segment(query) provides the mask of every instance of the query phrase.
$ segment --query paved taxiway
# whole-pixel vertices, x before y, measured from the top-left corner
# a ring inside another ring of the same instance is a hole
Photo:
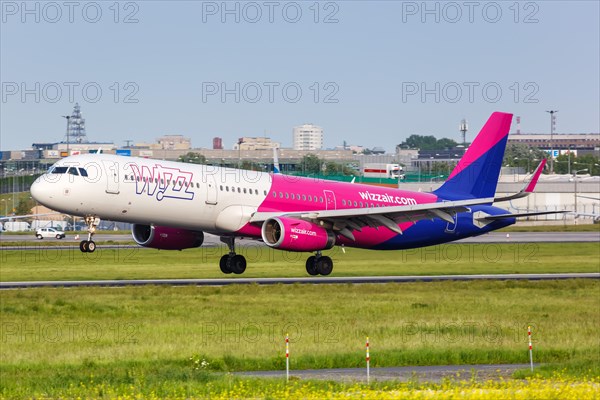
[[[598,232],[515,232],[509,233],[493,232],[486,234],[457,241],[454,243],[529,243],[538,242],[542,243],[547,242],[600,242],[600,231]],[[59,240],[55,239],[47,239],[39,240],[32,236],[26,235],[14,235],[3,233],[0,237],[0,242],[34,242],[42,245],[48,242],[63,242],[67,245],[75,240],[73,236],[69,235],[66,239]],[[107,241],[120,242],[133,240],[130,234],[122,234],[99,233],[94,236],[94,240],[98,242]],[[223,245],[218,236],[209,234],[205,234],[205,240],[203,246],[210,246]],[[258,243],[254,240],[248,240],[242,239],[235,242],[241,245],[245,243]],[[79,235],[82,238],[86,235]]]
[[[420,381],[439,382],[445,378],[455,377],[460,374],[460,380],[469,380],[473,377],[484,380],[507,378],[516,370],[530,368],[530,364],[497,364],[493,365],[471,365],[449,366],[423,366],[370,368],[370,380],[387,381],[385,380],[403,381],[403,382],[416,379]],[[290,376],[305,379],[311,379],[341,381],[366,381],[366,368],[342,368],[340,369],[300,370],[290,370]],[[285,378],[285,371],[252,371],[235,373],[236,375],[266,378]]]
[[[322,277],[272,278],[232,278],[210,279],[162,279],[140,280],[105,280],[71,281],[39,281],[17,282],[0,282],[0,289],[11,289],[49,287],[117,287],[150,285],[173,286],[222,286],[236,284],[258,284],[262,285],[285,284],[360,284],[425,282],[448,281],[502,280],[546,280],[569,279],[600,279],[600,273],[557,273],[553,274],[497,274],[475,275],[398,276]]]

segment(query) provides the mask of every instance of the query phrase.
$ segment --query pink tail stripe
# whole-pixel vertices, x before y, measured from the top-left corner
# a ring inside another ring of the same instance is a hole
[[[536,185],[545,165],[547,161],[546,159],[542,159],[542,160],[537,168],[534,173],[534,175],[531,181],[525,190],[525,192],[529,193],[533,192]]]
[[[513,114],[508,113],[494,112],[490,117],[457,165],[448,178],[449,180],[472,164],[488,151],[501,140],[508,135]]]

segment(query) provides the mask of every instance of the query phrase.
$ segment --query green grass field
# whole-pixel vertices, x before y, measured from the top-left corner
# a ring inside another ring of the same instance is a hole
[[[560,398],[591,398],[597,394],[600,374],[600,282],[585,280],[562,281],[450,282],[369,285],[298,285],[203,287],[151,287],[9,290],[0,292],[0,398],[46,397],[81,398],[329,398],[425,398],[433,392],[436,398],[467,397],[492,399],[510,393],[513,398],[546,398],[560,387]],[[599,272],[599,243],[555,243],[551,244],[445,245],[411,251],[382,252],[351,249],[334,252],[334,275],[390,275],[525,272]],[[223,248],[196,249],[179,252],[134,249],[114,250],[101,249],[90,255],[77,250],[39,249],[29,251],[0,250],[0,281],[41,280],[223,277],[216,264]],[[364,339],[370,336],[372,366],[502,363],[527,363],[527,326],[532,324],[535,361],[543,363],[532,382],[519,380],[532,375],[524,370],[501,384],[486,382],[461,382],[459,376],[452,383],[398,382],[363,385],[259,379],[230,375],[228,371],[284,369],[284,334],[290,333],[292,369],[364,366]],[[244,249],[250,265],[244,276],[305,276],[304,255],[251,247]],[[203,359],[209,366],[196,368]]]
[[[101,393],[124,394],[133,393],[142,397],[205,397],[208,383],[216,396],[245,381],[257,390],[273,384],[268,381],[222,375],[224,371],[284,369],[284,334],[290,334],[292,369],[364,366],[364,337],[370,336],[372,366],[502,363],[527,363],[527,325],[532,326],[536,362],[550,363],[539,372],[549,377],[561,369],[566,376],[588,379],[600,376],[600,346],[598,339],[600,320],[600,281],[571,280],[536,282],[449,282],[371,285],[285,285],[265,286],[96,288],[19,290],[0,292],[2,355],[0,393],[3,397],[41,396],[58,397],[101,397]],[[208,361],[209,365],[198,372],[191,359]],[[333,389],[344,391],[348,388],[342,384]]]
[[[44,243],[35,242],[27,245],[39,246],[31,250],[1,250],[0,255],[0,281],[130,279],[173,278],[273,277],[288,277],[307,276],[305,269],[306,253],[283,252],[262,246],[241,247],[238,251],[246,256],[249,266],[243,275],[223,275],[218,268],[218,259],[227,250],[223,247],[191,249],[179,252],[137,248],[115,249],[104,249],[100,247],[95,253],[81,253],[76,245],[67,250],[47,249]],[[377,251],[347,248],[345,254],[339,247],[323,253],[332,256],[335,266],[332,276],[393,275],[477,274],[486,273],[514,273],[599,272],[600,243],[549,243],[545,244],[509,243],[503,244],[450,244],[403,251]]]

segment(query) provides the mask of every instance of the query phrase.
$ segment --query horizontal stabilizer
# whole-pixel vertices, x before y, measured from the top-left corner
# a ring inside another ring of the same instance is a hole
[[[560,214],[570,212],[568,211],[543,211],[541,212],[519,213],[512,214],[488,215],[481,217],[475,219],[480,220],[492,221],[505,219],[510,218],[525,217],[541,215],[556,214]]]

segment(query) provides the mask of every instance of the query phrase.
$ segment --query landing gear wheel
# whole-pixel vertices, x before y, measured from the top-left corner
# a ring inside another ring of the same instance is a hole
[[[84,240],[80,242],[80,248],[81,252],[94,252],[96,248],[96,243],[91,239],[96,231],[96,228],[100,222],[100,219],[92,215],[87,215],[85,218],[85,222],[88,227],[88,240]]]
[[[240,255],[235,255],[231,257],[230,257],[228,261],[228,266],[231,271],[236,274],[242,274],[246,269],[246,264],[247,264],[244,256]]]
[[[235,252],[235,237],[223,236],[219,239],[229,247],[229,253],[221,257],[219,264],[221,271],[226,274],[234,273],[237,274],[242,274],[246,269],[247,264],[245,257],[241,255],[237,255]]]
[[[318,275],[318,273],[316,263],[316,258],[315,256],[311,256],[307,259],[306,264],[306,270],[309,275],[314,276]]]
[[[316,264],[316,268],[318,273],[324,276],[330,275],[333,269],[333,262],[330,257],[326,256],[322,256],[317,260]]]
[[[219,263],[221,271],[226,274],[231,274],[233,271],[229,269],[227,263],[228,265],[229,255],[227,254],[222,256]]]

